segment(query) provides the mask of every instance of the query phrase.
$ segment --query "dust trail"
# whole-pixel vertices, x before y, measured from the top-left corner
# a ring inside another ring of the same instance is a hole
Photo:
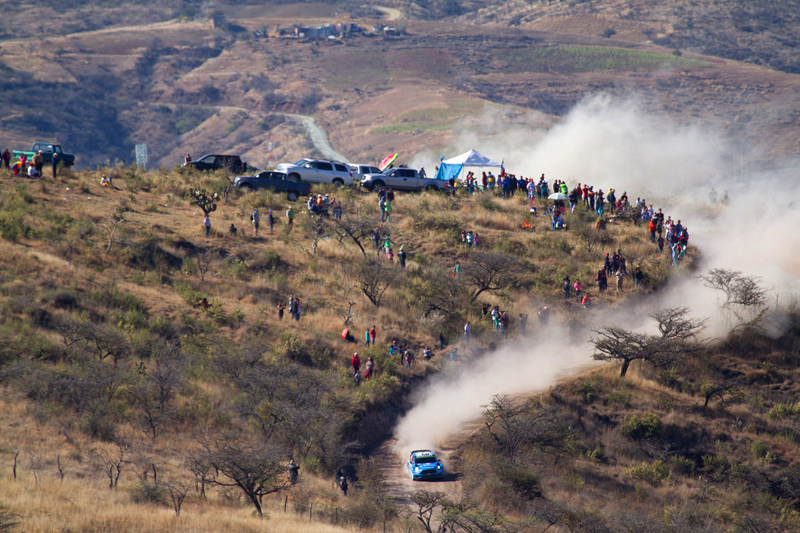
[[[593,184],[596,189],[626,191],[633,202],[639,195],[690,227],[690,246],[702,249],[701,275],[711,268],[726,268],[757,277],[769,292],[769,303],[790,300],[800,287],[800,211],[797,207],[797,162],[774,162],[771,170],[743,173],[731,164],[741,149],[719,132],[697,123],[679,123],[667,116],[645,113],[637,98],[616,99],[603,95],[586,98],[562,122],[548,130],[509,128],[507,137],[482,139],[478,133],[466,134],[456,143],[461,152],[473,147],[495,158],[504,158],[508,171],[527,176],[545,173],[549,180],[564,178],[571,187],[578,182]],[[689,306],[694,316],[710,318],[709,336],[724,335],[727,327],[718,310],[718,298],[697,275],[678,268],[670,287],[644,302],[621,304],[618,308],[591,315],[595,325],[568,334],[559,326],[537,333],[528,343],[508,345],[451,375],[433,380],[418,394],[414,406],[395,428],[399,449],[404,452],[412,446],[435,446],[465,422],[477,417],[495,394],[509,394],[547,389],[561,378],[591,366],[591,327],[615,325],[630,329],[652,329],[654,322],[646,316],[667,306]],[[503,126],[487,124],[487,132]]]
[[[402,454],[411,449],[424,448],[438,448],[447,437],[460,429],[463,424],[478,416],[484,406],[497,394],[512,394],[545,389],[560,379],[578,370],[590,367],[592,363],[586,355],[586,346],[572,345],[566,340],[571,333],[551,322],[547,329],[522,343],[516,343],[505,346],[489,356],[467,363],[451,375],[444,375],[434,380],[420,392],[416,399],[416,406],[400,421],[395,432],[397,440],[396,451]]]

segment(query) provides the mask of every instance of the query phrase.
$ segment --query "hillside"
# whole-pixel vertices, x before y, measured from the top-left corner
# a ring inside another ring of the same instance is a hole
[[[762,31],[742,28],[738,10],[726,26],[715,23],[731,2],[694,3],[545,2],[505,4],[502,10],[473,3],[434,2],[392,7],[403,35],[383,37],[372,30],[386,13],[338,4],[279,4],[227,6],[205,11],[190,3],[166,2],[101,10],[89,2],[65,6],[56,23],[50,7],[27,5],[11,16],[42,19],[41,29],[34,32],[26,24],[8,24],[0,44],[2,81],[0,143],[17,149],[39,138],[56,139],[78,155],[79,167],[133,160],[133,144],[147,143],[152,167],[177,165],[185,153],[236,152],[258,166],[317,153],[304,122],[311,115],[330,138],[333,148],[352,161],[376,161],[397,150],[409,159],[422,152],[428,164],[467,146],[460,132],[478,132],[485,137],[516,126],[531,134],[558,121],[578,102],[590,94],[640,95],[646,110],[714,126],[729,134],[738,151],[761,166],[773,157],[793,153],[797,144],[796,77],[791,68],[791,43],[770,36],[795,34],[792,9],[781,10]],[[338,21],[355,24],[365,31],[335,40],[279,37],[280,30]],[[760,62],[786,71],[755,66]],[[743,149],[754,144],[757,156]]]
[[[186,513],[200,504],[206,513],[234,504],[239,516],[249,513],[242,493],[224,487],[227,477],[204,470],[232,453],[271,458],[265,487],[284,493],[283,465],[289,456],[300,461],[304,482],[288,492],[300,512],[310,505],[327,521],[333,511],[342,523],[375,523],[384,493],[379,477],[369,477],[376,465],[357,459],[390,435],[395,418],[406,409],[409,391],[431,374],[477,360],[506,343],[480,311],[484,301],[511,312],[511,341],[519,335],[518,313],[535,316],[540,302],[550,302],[554,317],[582,319],[587,311],[571,299],[564,301],[559,281],[565,274],[590,280],[605,248],[623,248],[630,265],[645,269],[649,288],[663,283],[669,269],[667,257],[655,257],[642,229],[625,222],[595,230],[595,217],[582,207],[568,217],[570,232],[550,232],[546,216],[533,220],[533,233],[518,229],[529,208],[524,195],[505,200],[489,192],[473,196],[400,195],[382,232],[409,253],[406,270],[373,255],[369,234],[379,218],[373,195],[344,189],[332,191],[344,204],[342,221],[310,218],[299,204],[294,229],[280,216],[273,235],[264,226],[256,239],[246,220],[254,206],[284,212],[285,199],[267,192],[232,196],[212,213],[213,231],[207,239],[201,232],[202,214],[188,192],[199,186],[211,192],[225,187],[225,179],[192,174],[139,172],[117,168],[113,188],[101,187],[95,173],[64,174],[57,182],[14,179],[0,211],[4,254],[2,294],[4,347],[1,372],[9,420],[2,444],[3,463],[15,465],[19,483],[26,483],[25,494],[49,493],[55,477],[101,489],[102,478],[115,485],[115,464],[120,464],[119,490],[129,490],[135,504],[166,505],[174,489],[188,493]],[[3,499],[10,512],[22,515],[27,531],[60,527],[59,513],[40,527],[30,520],[34,503],[16,491],[9,467],[3,471]],[[324,480],[340,465],[354,465],[354,498],[341,499]],[[354,349],[375,361],[377,376],[355,388],[349,363]],[[412,346],[418,358],[412,369],[403,369],[385,350],[390,339]],[[435,345],[439,332],[463,355],[451,362],[440,349],[429,363],[420,356],[423,345]],[[357,338],[374,323],[378,328],[378,346],[345,344],[339,334],[346,324]],[[301,320],[279,319],[275,305],[293,294],[302,301]],[[611,307],[638,291],[595,293],[594,313]],[[102,527],[114,527],[119,514],[65,516],[82,530],[94,516]],[[464,249],[459,234],[462,228],[480,234],[479,249]],[[465,320],[473,320],[473,346],[462,347],[459,333]],[[202,480],[208,485],[207,502],[193,490]],[[269,511],[281,505],[266,492],[263,502]],[[366,249],[363,254],[355,240],[341,232],[346,226]],[[236,237],[227,232],[231,223],[239,227]],[[198,527],[190,520],[176,529]],[[463,274],[450,275],[457,262]],[[207,297],[209,308],[197,304]]]
[[[500,5],[479,0],[222,4],[177,0],[107,4],[80,0],[9,6],[0,38],[0,148],[23,148],[33,140],[56,139],[77,156],[78,168],[36,181],[0,169],[0,330],[4,340],[0,353],[0,531],[306,531],[461,532],[771,532],[800,530],[798,458],[798,314],[796,302],[800,213],[794,201],[799,112],[794,3],[669,0],[513,1]],[[659,207],[691,227],[688,254],[673,265],[669,248],[659,252],[636,208],[599,214],[582,203],[564,215],[567,230],[552,230],[547,198],[528,199],[520,192],[397,193],[387,221],[382,221],[376,195],[357,188],[311,187],[341,202],[342,217],[315,217],[280,193],[231,191],[230,176],[178,168],[186,153],[235,152],[257,167],[313,155],[370,163],[400,151],[398,162],[432,169],[443,157],[473,147],[504,163],[508,172],[586,183]],[[448,472],[442,483],[413,483],[403,468],[409,449],[435,448]],[[594,278],[614,250],[622,253],[628,269],[600,292]],[[132,164],[135,143],[150,147],[147,170]],[[334,38],[304,36],[332,22],[345,30]],[[413,354],[408,367],[389,347],[393,339]],[[347,495],[331,482],[337,471],[351,482]],[[508,329],[495,325],[490,309],[507,312]],[[296,485],[287,476],[290,458],[301,467]],[[361,381],[354,380],[353,352],[360,354]],[[262,217],[257,236],[249,217],[257,207]],[[586,306],[574,292],[576,281],[591,298]],[[289,313],[290,297],[302,306],[297,321]],[[370,327],[377,328],[376,343],[364,343]],[[204,206],[212,227],[204,236]]]

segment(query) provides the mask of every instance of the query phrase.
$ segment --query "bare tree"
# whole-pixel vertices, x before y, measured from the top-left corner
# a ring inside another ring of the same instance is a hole
[[[545,448],[552,449],[560,447],[569,434],[569,429],[561,422],[552,409],[544,407],[538,399],[529,400],[523,403],[515,402],[507,396],[499,395],[493,397],[492,402],[484,408],[483,416],[484,424],[490,436],[495,440],[510,464],[516,463],[526,448]]]
[[[645,359],[649,353],[648,349],[650,337],[642,333],[631,332],[618,327],[606,326],[599,330],[593,330],[599,336],[592,340],[595,350],[593,356],[594,360],[609,361],[621,361],[620,377],[625,377],[631,361]]]
[[[607,326],[599,330],[593,330],[599,335],[592,340],[595,350],[594,359],[604,361],[621,361],[620,378],[625,376],[631,362],[637,360],[646,360],[658,367],[670,366],[678,361],[681,356],[698,352],[704,345],[695,339],[705,325],[705,321],[688,318],[688,308],[669,308],[650,316],[658,321],[659,336],[625,330],[619,327]]]
[[[180,480],[169,480],[164,484],[175,512],[176,516],[180,516],[182,505],[191,487],[191,484]]]
[[[343,243],[346,239],[352,241],[359,249],[366,258],[367,253],[362,242],[370,237],[374,223],[370,220],[361,216],[361,212],[357,212],[351,215],[346,213],[341,219],[336,218],[332,219],[332,231],[336,236],[339,243]]]
[[[343,306],[337,309],[337,313],[343,320],[345,326],[349,325],[352,321],[355,314],[353,311],[353,308],[356,304],[356,302],[348,301],[346,310]]]
[[[766,291],[759,285],[759,278],[743,275],[742,272],[723,269],[711,269],[706,276],[702,276],[706,286],[723,293],[724,299],[719,306],[728,314],[729,321],[732,314],[737,320],[742,321],[746,312],[757,309],[764,305],[766,298]]]
[[[460,531],[466,533],[515,533],[530,527],[530,521],[514,522],[508,520],[498,513],[482,510],[470,502],[464,501],[457,502],[447,501],[444,506],[442,518],[443,525],[447,526],[453,531]]]
[[[171,343],[165,343],[157,346],[151,355],[149,369],[143,366],[138,378],[138,382],[129,389],[132,402],[138,409],[140,414],[139,422],[145,432],[155,441],[163,426],[171,420],[174,413],[173,404],[177,389],[180,385],[183,379],[184,362],[177,344]]]
[[[720,404],[724,406],[726,395],[734,394],[739,390],[733,383],[727,382],[716,382],[714,383],[705,383],[701,385],[700,390],[704,397],[704,402],[703,407],[707,407],[712,398],[715,396],[719,398]]]
[[[456,282],[450,273],[439,267],[433,266],[423,266],[405,278],[405,291],[410,295],[410,299],[426,319],[433,311],[440,311],[448,317],[450,317],[469,306],[471,296],[465,284]]]
[[[351,266],[349,270],[356,284],[361,291],[375,307],[380,307],[381,300],[385,292],[392,284],[396,276],[396,270],[389,267],[382,260],[370,257],[366,257],[362,260],[357,262]]]
[[[186,466],[193,473],[195,480],[195,488],[201,498],[206,499],[205,489],[208,484],[212,484],[215,478],[211,461],[206,453],[203,452],[199,453],[193,453],[188,456],[185,462]]]
[[[505,289],[514,283],[521,270],[519,264],[516,259],[505,254],[489,253],[478,253],[470,256],[470,260],[462,267],[462,275],[466,282],[474,287],[469,301],[473,302],[484,292],[495,294]]]
[[[447,501],[444,493],[419,490],[411,494],[409,498],[417,508],[415,509],[409,509],[409,515],[417,518],[423,526],[427,533],[434,533],[431,524],[437,509],[443,508]]]
[[[261,502],[263,496],[281,491],[290,486],[286,472],[285,466],[280,459],[284,452],[262,443],[254,444],[240,443],[232,439],[225,439],[225,441],[206,449],[209,461],[219,475],[212,481],[216,485],[228,487],[238,487],[254,507],[259,517],[263,517]]]
[[[123,206],[117,206],[113,215],[107,219],[101,224],[106,232],[108,239],[107,249],[105,253],[108,254],[112,248],[117,233],[121,225],[127,222],[125,215],[127,209]]]
[[[197,273],[199,274],[201,283],[204,283],[207,275],[210,270],[213,257],[211,253],[207,249],[197,254],[195,257],[197,268]]]
[[[116,452],[112,453],[107,450],[94,450],[94,455],[99,461],[101,468],[109,479],[109,489],[114,489],[117,485],[125,464],[130,462],[126,457],[130,451],[130,446],[125,442],[118,443]]]
[[[328,224],[327,219],[321,216],[310,216],[302,218],[303,229],[310,235],[311,241],[311,247],[312,255],[316,255],[317,248],[320,242],[327,237]]]

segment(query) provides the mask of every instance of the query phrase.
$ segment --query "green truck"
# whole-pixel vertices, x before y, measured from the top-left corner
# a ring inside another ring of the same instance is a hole
[[[40,142],[35,142],[29,151],[14,150],[12,153],[12,158],[19,158],[24,154],[27,158],[29,162],[40,149],[42,152],[44,164],[51,164],[53,152],[54,153],[58,154],[59,162],[64,166],[69,167],[74,166],[75,156],[64,152],[59,144]]]

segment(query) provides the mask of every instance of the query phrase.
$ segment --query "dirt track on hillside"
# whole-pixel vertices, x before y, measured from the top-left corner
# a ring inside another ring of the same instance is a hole
[[[456,451],[460,445],[470,438],[478,430],[478,422],[469,424],[460,431],[450,436],[434,450],[444,465],[446,474],[445,479],[441,481],[413,481],[405,469],[406,455],[412,450],[403,450],[398,453],[396,439],[390,439],[383,443],[371,456],[381,468],[387,488],[387,493],[398,505],[413,506],[410,496],[414,491],[436,491],[444,493],[447,497],[453,500],[460,500],[462,488],[461,481],[461,473],[455,460]]]

